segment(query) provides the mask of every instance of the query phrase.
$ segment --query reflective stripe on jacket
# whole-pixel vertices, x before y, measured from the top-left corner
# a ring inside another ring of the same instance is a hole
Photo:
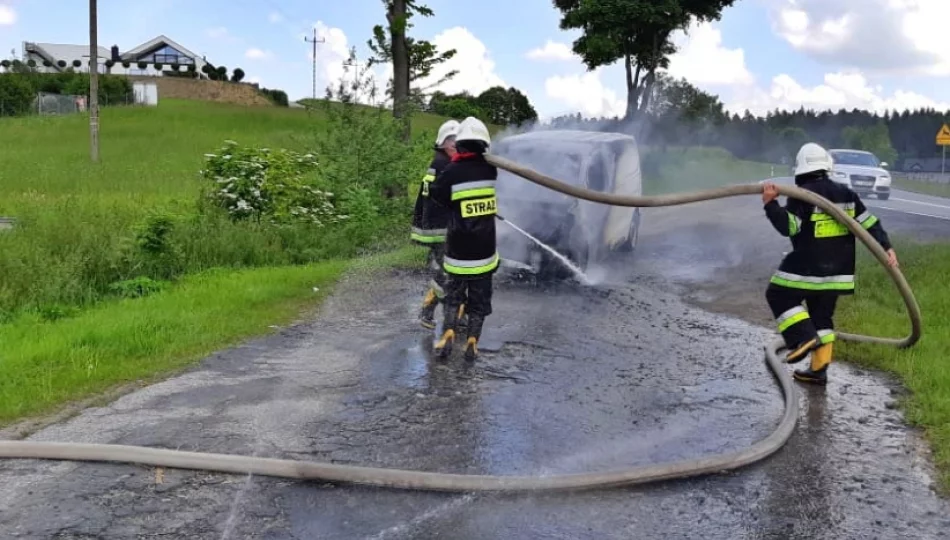
[[[498,268],[500,260],[496,248],[495,216],[497,212],[495,185],[498,169],[488,163],[481,154],[463,154],[447,166],[430,188],[430,195],[436,203],[441,204],[450,209],[450,215],[447,226],[445,252],[443,267],[446,272],[458,277],[476,278],[492,273]]]
[[[442,207],[434,202],[430,196],[430,186],[450,161],[448,155],[438,149],[422,180],[416,200],[410,235],[412,241],[419,244],[427,245],[445,242],[446,226],[450,212],[448,208]]]
[[[793,251],[787,255],[771,278],[771,283],[782,287],[813,291],[825,291],[837,294],[852,294],[855,288],[855,237],[844,225],[818,207],[790,197],[785,208],[774,200],[763,207],[775,230],[791,239]],[[813,192],[829,200],[862,225],[886,250],[891,248],[888,236],[877,217],[866,208],[859,196],[849,188],[825,178],[802,182],[799,187]]]

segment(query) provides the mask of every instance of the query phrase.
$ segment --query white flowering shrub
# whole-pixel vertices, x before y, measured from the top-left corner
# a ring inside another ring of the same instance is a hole
[[[228,141],[215,153],[206,154],[206,165],[199,175],[214,184],[207,195],[215,205],[226,210],[234,220],[270,221],[276,223],[300,221],[322,226],[341,221],[349,217],[338,212],[333,202],[335,194],[316,188],[318,162],[313,154],[301,154],[290,150],[247,147],[239,145],[233,141]]]

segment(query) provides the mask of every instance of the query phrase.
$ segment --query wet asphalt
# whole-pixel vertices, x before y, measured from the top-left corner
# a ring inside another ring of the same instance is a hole
[[[427,357],[433,337],[414,322],[425,278],[411,273],[351,274],[313,318],[205,360],[190,372],[146,388],[32,435],[35,440],[104,442],[459,473],[510,474],[558,474],[669,461],[744,448],[774,430],[782,412],[782,398],[762,359],[762,345],[774,337],[762,297],[765,282],[788,242],[771,231],[755,199],[744,198],[645,212],[639,250],[632,256],[610,261],[601,286],[543,285],[498,277],[493,313],[486,325],[482,359],[470,367],[458,356],[443,365]],[[425,493],[113,464],[81,464],[20,460],[0,463],[0,530],[4,538],[263,538],[268,539],[469,538],[750,538],[943,538],[950,529],[950,502],[935,495],[926,449],[917,434],[905,427],[895,404],[902,391],[891,379],[837,363],[827,388],[802,387],[801,421],[788,444],[768,460],[728,474],[637,487],[572,494],[488,495]],[[883,210],[878,213],[891,231],[936,238],[950,235],[950,222]]]

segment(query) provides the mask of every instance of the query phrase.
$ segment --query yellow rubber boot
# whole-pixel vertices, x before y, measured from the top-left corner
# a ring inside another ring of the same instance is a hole
[[[469,362],[474,362],[478,358],[478,354],[477,339],[474,337],[468,337],[466,345],[464,355],[465,360]]]
[[[809,367],[805,369],[795,371],[793,375],[796,380],[814,384],[827,384],[827,369],[832,361],[833,347],[832,342],[819,346],[812,354]]]
[[[441,359],[447,358],[450,354],[454,343],[455,333],[454,329],[446,329],[444,332],[440,340],[434,345],[433,350],[436,355]]]
[[[423,328],[430,329],[435,329],[436,325],[434,318],[435,310],[438,304],[438,299],[435,292],[432,288],[429,288],[424,298],[420,316],[420,323]]]
[[[819,342],[817,338],[814,338],[790,348],[789,349],[786,355],[786,363],[793,364],[803,360],[808,354],[810,352],[814,350],[819,346]]]

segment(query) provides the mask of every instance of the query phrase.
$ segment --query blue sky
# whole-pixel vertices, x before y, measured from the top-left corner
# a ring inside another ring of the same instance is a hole
[[[738,0],[717,23],[697,26],[676,38],[681,47],[669,71],[719,95],[728,108],[741,112],[748,107],[757,113],[778,107],[899,109],[927,105],[947,108],[950,92],[950,48],[941,44],[942,22],[950,19],[950,0],[899,2],[892,0]],[[310,45],[302,38],[316,27],[326,42],[318,45],[318,92],[341,75],[346,48],[355,45],[363,58],[372,26],[384,20],[381,0],[316,1],[312,0],[99,0],[99,42],[106,47],[117,44],[123,52],[162,33],[215,64],[241,68],[264,86],[284,89],[294,99],[311,95]],[[513,85],[526,93],[543,116],[577,112],[592,116],[621,112],[624,99],[623,66],[615,65],[589,74],[568,49],[576,34],[558,30],[559,17],[550,0],[481,0],[477,9],[459,8],[458,0],[427,0],[436,16],[417,19],[411,34],[460,51],[452,67],[461,73],[443,89],[450,92],[468,89],[475,94],[494,84]],[[0,52],[5,58],[21,49],[22,41],[79,44],[88,43],[87,2],[81,0],[0,0]]]

